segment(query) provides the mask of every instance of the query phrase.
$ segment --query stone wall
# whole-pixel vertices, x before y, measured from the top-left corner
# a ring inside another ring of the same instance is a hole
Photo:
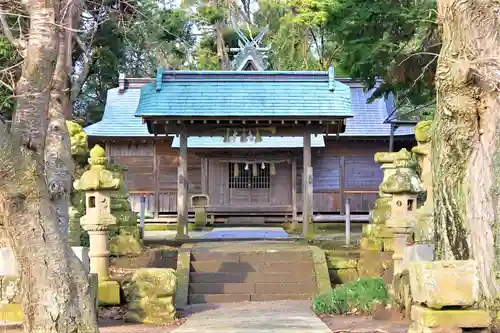
[[[365,277],[382,277],[387,284],[392,283],[393,271],[393,267],[392,252],[370,251],[329,250],[325,250],[325,254],[331,283],[333,287],[337,285],[356,280]]]

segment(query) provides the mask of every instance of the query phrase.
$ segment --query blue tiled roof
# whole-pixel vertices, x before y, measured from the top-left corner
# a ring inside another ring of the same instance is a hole
[[[169,71],[163,73],[163,79],[161,83],[154,82],[147,84],[141,88],[141,96],[136,116],[161,116],[240,117],[265,116],[285,117],[289,116],[300,117],[352,117],[351,99],[349,86],[333,79],[328,72],[285,72],[263,71]],[[334,84],[334,90],[329,89],[330,83]]]
[[[241,143],[238,137],[235,142],[223,142],[223,137],[188,137],[188,148],[226,148],[230,149],[243,148],[299,148],[303,147],[303,137],[267,137],[263,136],[261,142],[257,143],[256,142],[250,143]],[[311,135],[311,147],[325,147],[324,136],[322,135]],[[174,137],[172,144],[172,148],[179,148],[180,144],[179,137]]]
[[[126,89],[124,93],[119,93],[118,88],[108,89],[107,101],[102,121],[89,126],[84,129],[88,136],[101,137],[151,137],[145,124],[143,124],[142,119],[134,116],[138,106],[140,94],[140,89],[136,88],[132,88]],[[366,100],[371,94],[371,92],[363,92],[362,85],[349,83],[351,92],[352,110],[354,117],[347,119],[346,131],[339,136],[355,137],[364,136],[383,136],[388,137],[390,134],[390,125],[383,123],[387,116],[395,108],[389,104],[383,98],[378,99],[371,104],[367,104]],[[265,140],[269,146],[280,147],[286,147],[286,140],[290,139],[289,143],[292,147],[295,143],[294,138],[287,138],[274,137],[270,138],[263,138],[263,145]],[[401,127],[394,133],[397,135],[413,135],[413,127]],[[219,138],[202,138],[208,142]],[[272,140],[278,140],[274,144]]]

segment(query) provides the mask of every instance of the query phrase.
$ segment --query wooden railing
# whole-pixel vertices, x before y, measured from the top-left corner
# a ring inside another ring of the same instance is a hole
[[[155,201],[155,196],[153,191],[129,191],[129,200],[134,211],[140,212],[140,196],[146,196],[146,212],[154,214],[156,210],[156,205],[158,205],[158,213],[175,213],[177,205],[177,194],[174,189],[169,191],[163,191],[158,194],[158,197]],[[346,189],[344,192],[344,200],[349,199],[350,205],[351,213],[368,213],[372,208],[378,195],[379,191],[374,189]],[[342,196],[339,190],[331,190],[329,191],[315,191],[313,195],[314,211],[321,213],[342,213],[346,201],[342,202]],[[300,213],[302,206],[302,202],[301,193],[297,193],[297,209]]]

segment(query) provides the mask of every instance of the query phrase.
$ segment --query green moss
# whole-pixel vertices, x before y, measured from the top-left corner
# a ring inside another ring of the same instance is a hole
[[[385,283],[382,278],[361,278],[356,281],[349,282],[338,287],[332,291],[316,298],[313,302],[313,308],[316,313],[325,314],[344,314],[354,309],[369,314],[372,312],[373,305],[377,303],[381,303],[385,304],[389,301],[389,297]]]
[[[415,137],[418,142],[429,142],[431,139],[431,135],[432,121],[428,120],[424,120],[426,121],[420,121],[416,126],[414,132],[415,130]]]

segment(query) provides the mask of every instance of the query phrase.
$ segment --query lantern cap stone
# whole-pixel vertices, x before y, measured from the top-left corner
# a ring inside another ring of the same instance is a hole
[[[76,190],[86,191],[105,190],[116,190],[120,188],[121,178],[116,176],[116,174],[111,171],[106,169],[106,165],[107,159],[105,150],[100,145],[96,145],[91,149],[89,163],[91,164],[91,168],[85,172],[83,174],[79,180],[75,180],[73,185]]]
[[[396,153],[392,152],[378,152],[374,155],[374,159],[376,163],[382,164],[389,163],[393,163],[396,155]]]
[[[380,190],[386,193],[393,194],[418,194],[426,192],[414,170],[410,169],[403,169],[405,170],[398,169],[394,174],[390,176],[385,182],[380,185]]]

